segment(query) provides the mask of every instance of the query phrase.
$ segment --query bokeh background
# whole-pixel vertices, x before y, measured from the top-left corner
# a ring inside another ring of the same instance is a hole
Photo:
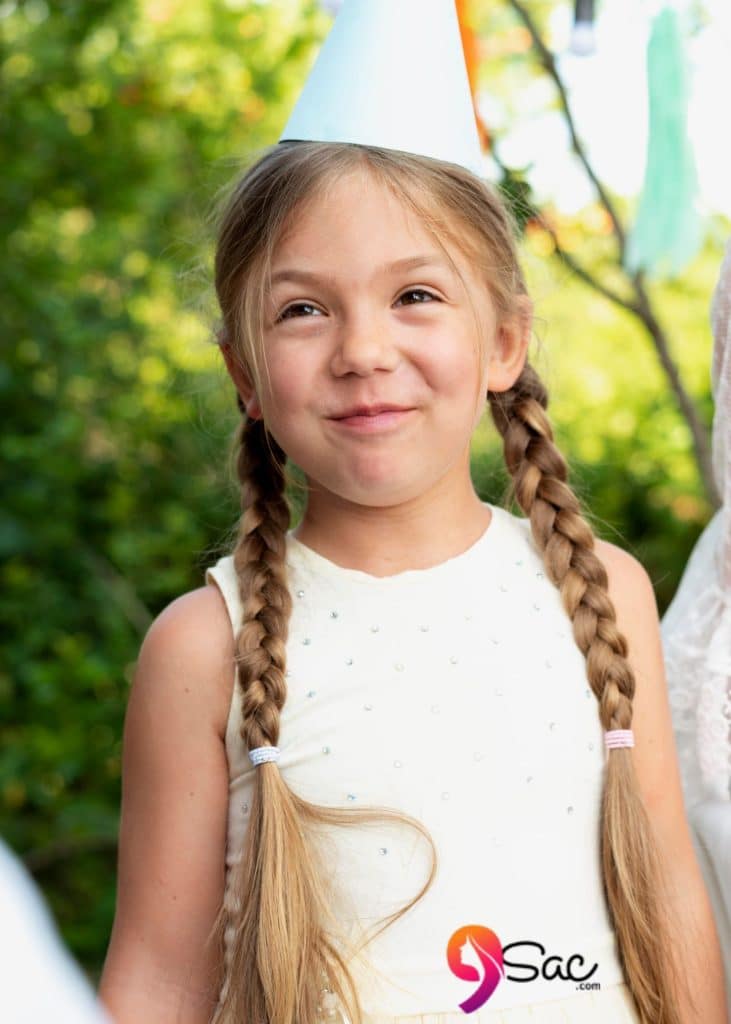
[[[277,140],[333,16],[318,0],[69,0],[0,2],[1,223],[6,252],[0,268],[3,511],[0,515],[0,620],[4,637],[0,681],[0,833],[23,858],[51,905],[66,941],[93,981],[98,978],[113,918],[123,716],[137,652],[150,621],[176,596],[203,583],[203,568],[224,551],[240,511],[229,450],[238,415],[233,389],[213,340],[212,247],[216,199],[252,156]],[[691,548],[715,508],[706,456],[711,421],[709,305],[731,224],[731,195],[709,186],[703,194],[703,245],[681,274],[656,280],[623,272],[612,217],[586,170],[592,167],[621,226],[631,226],[641,183],[612,173],[644,162],[642,78],[606,103],[606,83],[577,70],[576,60],[608,59],[612,40],[599,32],[596,58],[567,55],[571,4],[550,0],[473,0],[471,19],[479,92],[497,179],[513,198],[523,230],[521,249],[537,311],[534,361],[549,386],[556,435],[597,534],[632,551],[651,572],[661,613],[671,600]],[[500,502],[508,478],[488,415],[474,437],[473,476],[482,498]],[[586,147],[583,162],[572,149],[556,79],[539,57],[532,27],[553,54]],[[687,4],[685,29],[690,50],[715,32],[716,3]],[[651,9],[638,3],[626,36],[640,54]],[[646,316],[637,314],[642,294],[678,375],[673,386]],[[712,162],[696,102],[694,145],[706,163]],[[617,56],[605,74],[624,80]]]

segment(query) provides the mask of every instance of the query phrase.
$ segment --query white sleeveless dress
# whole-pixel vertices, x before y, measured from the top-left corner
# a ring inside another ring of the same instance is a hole
[[[368,1024],[458,1024],[466,1019],[494,1024],[635,1024],[640,1020],[624,979],[602,886],[599,853],[600,796],[606,754],[596,701],[587,683],[585,659],[576,645],[557,590],[547,577],[527,520],[486,501],[493,514],[488,528],[468,550],[436,566],[380,577],[337,565],[287,533],[287,568],[294,603],[287,646],[288,696],[281,715],[279,770],[293,790],[310,801],[330,806],[385,805],[417,817],[429,830],[438,851],[438,872],[427,895],[366,947],[367,961],[351,963]],[[409,901],[425,882],[430,861],[428,843],[412,827],[389,824],[336,828],[326,837],[338,915],[348,935],[358,935]],[[240,858],[255,774],[240,734],[241,700],[234,686],[226,738],[230,782],[226,900],[231,907],[230,868]],[[219,585],[236,632],[242,617],[231,555],[205,570],[205,582]],[[447,958],[449,938],[467,925],[490,930],[497,945],[476,952],[474,938]]]

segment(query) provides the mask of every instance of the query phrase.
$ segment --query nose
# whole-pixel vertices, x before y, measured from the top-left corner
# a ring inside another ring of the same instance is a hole
[[[351,372],[361,375],[366,375],[378,369],[391,370],[397,366],[400,358],[396,341],[389,326],[371,310],[362,312],[357,316],[346,316],[334,335],[335,341],[331,359],[331,371],[338,376]]]

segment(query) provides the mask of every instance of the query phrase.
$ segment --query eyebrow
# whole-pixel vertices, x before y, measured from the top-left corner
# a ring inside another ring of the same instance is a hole
[[[391,273],[428,266],[438,267],[449,270],[449,267],[439,254],[422,254],[404,258],[382,265],[375,270],[373,278],[383,277]],[[331,275],[320,275],[310,272],[293,268],[287,268],[277,271],[271,278],[271,287],[285,280],[296,282],[317,284],[322,283],[334,284],[336,279]]]

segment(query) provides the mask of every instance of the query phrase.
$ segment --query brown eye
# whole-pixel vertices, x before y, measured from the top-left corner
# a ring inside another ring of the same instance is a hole
[[[286,315],[293,310],[306,309],[317,309],[312,304],[306,303],[295,303],[285,308],[275,322],[279,322],[282,320],[291,318]]]
[[[409,289],[402,294],[397,301],[399,301],[407,295],[417,295],[415,294],[425,295],[436,301],[441,301],[431,293],[421,288],[415,288],[413,289]],[[422,304],[424,300],[420,300],[419,303],[408,303],[411,304]]]

